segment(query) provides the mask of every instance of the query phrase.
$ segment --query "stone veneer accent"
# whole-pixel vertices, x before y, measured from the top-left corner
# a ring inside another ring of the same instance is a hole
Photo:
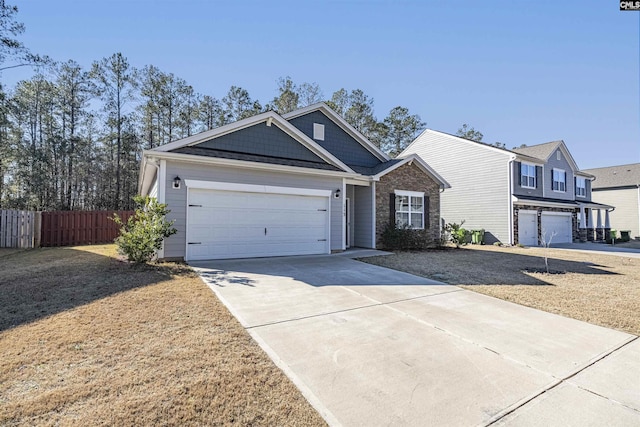
[[[541,239],[541,212],[565,212],[572,213],[572,241],[581,241],[581,236],[578,227],[578,216],[579,209],[571,208],[562,208],[542,207],[530,205],[518,205],[514,207],[514,212],[513,235],[515,244],[519,244],[518,215],[519,210],[537,211],[538,227],[538,241],[542,240]]]
[[[439,243],[441,235],[440,228],[440,185],[416,165],[407,163],[380,178],[380,181],[376,183],[376,248],[381,248],[380,237],[390,220],[390,198],[389,194],[397,190],[413,191],[424,192],[425,198],[429,197],[428,214],[428,225],[425,217],[425,230],[428,230],[429,237],[435,246]]]

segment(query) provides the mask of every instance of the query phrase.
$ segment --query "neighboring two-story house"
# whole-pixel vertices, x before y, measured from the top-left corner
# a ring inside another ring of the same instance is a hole
[[[612,206],[591,202],[591,182],[594,176],[580,171],[564,142],[558,141],[511,150],[469,140],[434,130],[427,129],[401,153],[400,157],[417,153],[452,186],[441,197],[441,216],[444,223],[465,221],[464,227],[468,229],[485,229],[485,242],[490,243],[498,241],[511,244],[538,245],[551,240],[551,244],[604,239]]]
[[[595,176],[592,186],[592,196],[594,201],[614,205],[616,210],[611,214],[611,227],[620,231],[629,231],[632,238],[640,238],[640,163],[590,169],[585,171]]]
[[[439,194],[449,185],[416,154],[391,159],[325,104],[319,103],[283,115],[270,111],[149,150],[144,151],[139,180],[139,194],[155,196],[171,210],[168,218],[175,221],[176,234],[166,239],[157,257],[193,260],[315,254],[327,254],[354,246],[368,248],[381,247],[381,234],[389,224],[409,224],[435,244],[440,240]]]

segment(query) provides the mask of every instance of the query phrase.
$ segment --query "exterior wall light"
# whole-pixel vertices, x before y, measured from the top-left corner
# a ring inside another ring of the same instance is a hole
[[[173,188],[176,189],[180,189],[181,185],[181,180],[179,176],[176,176],[173,181]]]

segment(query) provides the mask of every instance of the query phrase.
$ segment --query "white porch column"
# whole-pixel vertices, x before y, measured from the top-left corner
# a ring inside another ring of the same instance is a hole
[[[601,210],[599,209],[597,209],[597,228],[601,228],[603,227],[601,214]]]
[[[594,228],[593,221],[593,211],[594,210],[590,209],[588,221],[588,225],[587,228],[592,229]]]
[[[579,228],[587,228],[586,220],[585,209],[582,205],[580,208],[580,219]]]
[[[609,210],[607,209],[605,209],[605,228],[609,229],[611,228],[610,223]]]

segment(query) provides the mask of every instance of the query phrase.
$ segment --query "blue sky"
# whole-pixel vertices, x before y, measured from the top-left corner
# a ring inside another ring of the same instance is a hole
[[[375,113],[381,120],[393,106],[401,105],[420,115],[429,128],[453,133],[465,122],[484,133],[484,142],[503,142],[508,148],[564,139],[581,169],[640,161],[640,12],[620,12],[618,0],[523,0],[326,1],[306,1],[108,0],[12,0],[19,8],[18,17],[28,28],[21,39],[33,51],[63,61],[73,58],[83,66],[119,51],[137,68],[151,63],[186,80],[198,92],[222,98],[231,85],[239,85],[264,104],[275,96],[277,78],[289,75],[296,83],[317,82],[328,99],[337,88],[360,89],[375,100]],[[9,86],[32,75],[27,67],[3,71],[2,82]]]

